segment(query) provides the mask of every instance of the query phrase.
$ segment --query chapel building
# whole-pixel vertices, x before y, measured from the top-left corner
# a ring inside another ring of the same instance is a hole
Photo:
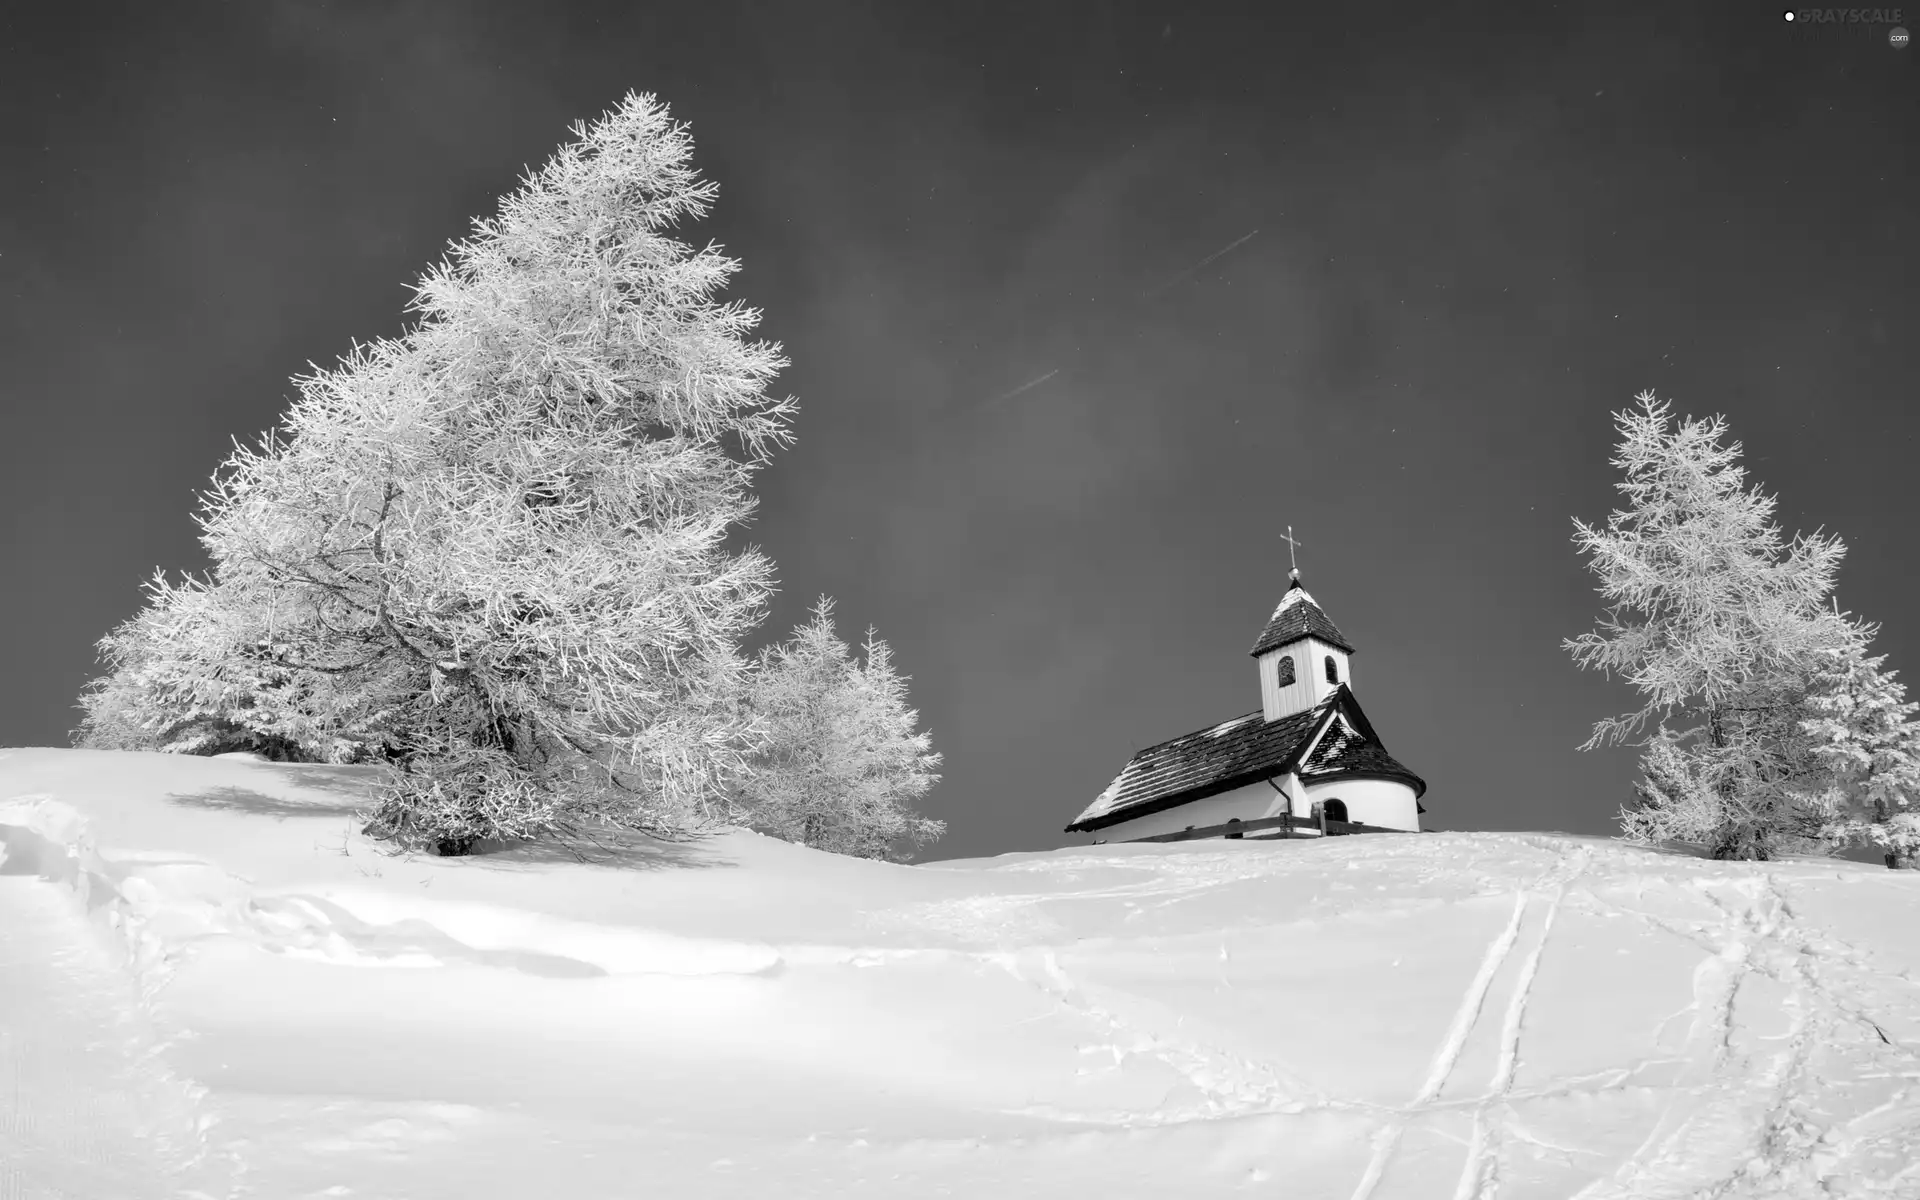
[[[1355,648],[1302,586],[1295,568],[1289,588],[1252,647],[1262,702],[1259,710],[1137,752],[1103,792],[1065,829],[1068,833],[1093,834],[1095,843],[1216,837],[1255,838],[1317,836],[1326,833],[1418,831],[1426,782],[1392,757],[1359,706],[1352,687],[1351,660]]]

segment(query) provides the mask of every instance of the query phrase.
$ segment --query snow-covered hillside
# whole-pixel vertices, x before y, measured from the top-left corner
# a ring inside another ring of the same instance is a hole
[[[1272,843],[1106,846],[910,868],[835,858],[743,833],[688,847],[620,841],[583,863],[547,848],[452,860],[386,857],[353,833],[356,770],[84,751],[0,750],[0,1197],[6,1197],[958,1197],[1409,1197],[1920,1196],[1920,875],[1839,862],[1719,864],[1560,836],[1433,834]]]

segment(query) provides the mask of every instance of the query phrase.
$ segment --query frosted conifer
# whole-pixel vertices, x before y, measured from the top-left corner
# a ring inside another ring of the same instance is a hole
[[[785,839],[832,852],[872,858],[895,858],[942,835],[945,823],[918,815],[910,807],[936,783],[941,756],[930,749],[930,734],[916,729],[918,714],[908,706],[907,680],[893,671],[890,647],[869,628],[860,659],[835,635],[831,600],[821,597],[810,619],[787,641],[763,651],[750,693],[753,712],[766,730],[766,741],[741,795],[752,827]]]
[[[281,632],[302,628],[295,619],[276,620],[273,611],[251,611],[245,591],[190,578],[175,586],[159,574],[147,584],[148,605],[98,643],[110,673],[90,684],[81,702],[85,715],[76,740],[85,747],[201,754],[248,750],[274,760],[355,762],[379,755],[383,742],[380,709],[364,704],[365,673],[312,667]]]
[[[1626,476],[1617,486],[1629,503],[1600,530],[1576,520],[1576,539],[1611,606],[1598,629],[1564,643],[1579,665],[1623,677],[1646,697],[1637,711],[1599,722],[1584,748],[1624,741],[1658,716],[1661,731],[1647,740],[1639,804],[1622,811],[1623,830],[1638,841],[1681,840],[1704,843],[1716,857],[1767,858],[1783,850],[1803,848],[1821,832],[1823,817],[1803,802],[1823,770],[1803,723],[1823,656],[1863,644],[1864,631],[1827,606],[1845,547],[1835,536],[1800,536],[1788,543],[1772,516],[1777,501],[1744,483],[1740,444],[1722,445],[1728,427],[1722,418],[1683,420],[1669,432],[1669,407],[1648,393],[1616,418],[1622,439],[1612,463]]]
[[[1898,672],[1881,670],[1885,656],[1868,657],[1860,645],[1827,654],[1807,706],[1811,713],[1802,726],[1812,743],[1812,753],[1829,769],[1825,785],[1809,799],[1828,815],[1827,836],[1838,842],[1874,844],[1884,849],[1889,867],[1920,867],[1920,722],[1915,719],[1920,703],[1906,700],[1906,688],[1893,678]]]
[[[231,456],[206,500],[201,525],[216,572],[196,604],[224,614],[205,637],[153,636],[159,617],[139,618],[121,631],[126,671],[184,662],[201,683],[151,689],[111,676],[94,690],[100,730],[166,726],[184,714],[177,702],[207,681],[272,667],[299,685],[284,696],[309,742],[366,739],[391,766],[369,830],[405,843],[461,854],[482,836],[530,836],[587,817],[672,833],[729,817],[734,779],[755,742],[737,702],[745,668],[736,646],[762,618],[772,565],[756,551],[728,552],[722,541],[751,514],[750,474],[786,438],[792,402],[771,400],[765,388],[785,363],[776,345],[748,340],[759,313],[715,298],[739,265],[711,245],[695,250],[671,236],[678,223],[703,215],[715,191],[692,168],[689,136],[652,97],[631,95],[526,179],[416,287],[417,327],[304,377],[281,430]],[[183,603],[178,593],[154,597],[156,610]]]

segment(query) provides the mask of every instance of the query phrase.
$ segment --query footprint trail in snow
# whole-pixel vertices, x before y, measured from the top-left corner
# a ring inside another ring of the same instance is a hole
[[[214,1188],[219,1164],[204,1154],[193,1090],[167,1073],[132,979],[103,949],[103,940],[76,906],[71,892],[36,877],[0,875],[0,1200],[131,1200],[222,1195]]]

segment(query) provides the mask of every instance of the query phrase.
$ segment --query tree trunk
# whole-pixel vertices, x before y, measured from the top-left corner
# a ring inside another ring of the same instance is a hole
[[[1910,850],[1889,852],[1885,856],[1885,861],[1888,868],[1896,870],[1920,870],[1920,854]]]
[[[1766,861],[1771,857],[1767,828],[1749,812],[1741,811],[1733,781],[1723,776],[1712,784],[1722,822],[1711,844],[1710,855],[1715,860]],[[1717,709],[1708,709],[1707,718],[1709,743],[1714,750],[1726,750],[1728,741],[1723,722],[1723,714]]]
[[[1771,858],[1770,849],[1763,833],[1745,822],[1728,824],[1719,830],[1710,848],[1710,857],[1716,860],[1745,861],[1766,861]]]

